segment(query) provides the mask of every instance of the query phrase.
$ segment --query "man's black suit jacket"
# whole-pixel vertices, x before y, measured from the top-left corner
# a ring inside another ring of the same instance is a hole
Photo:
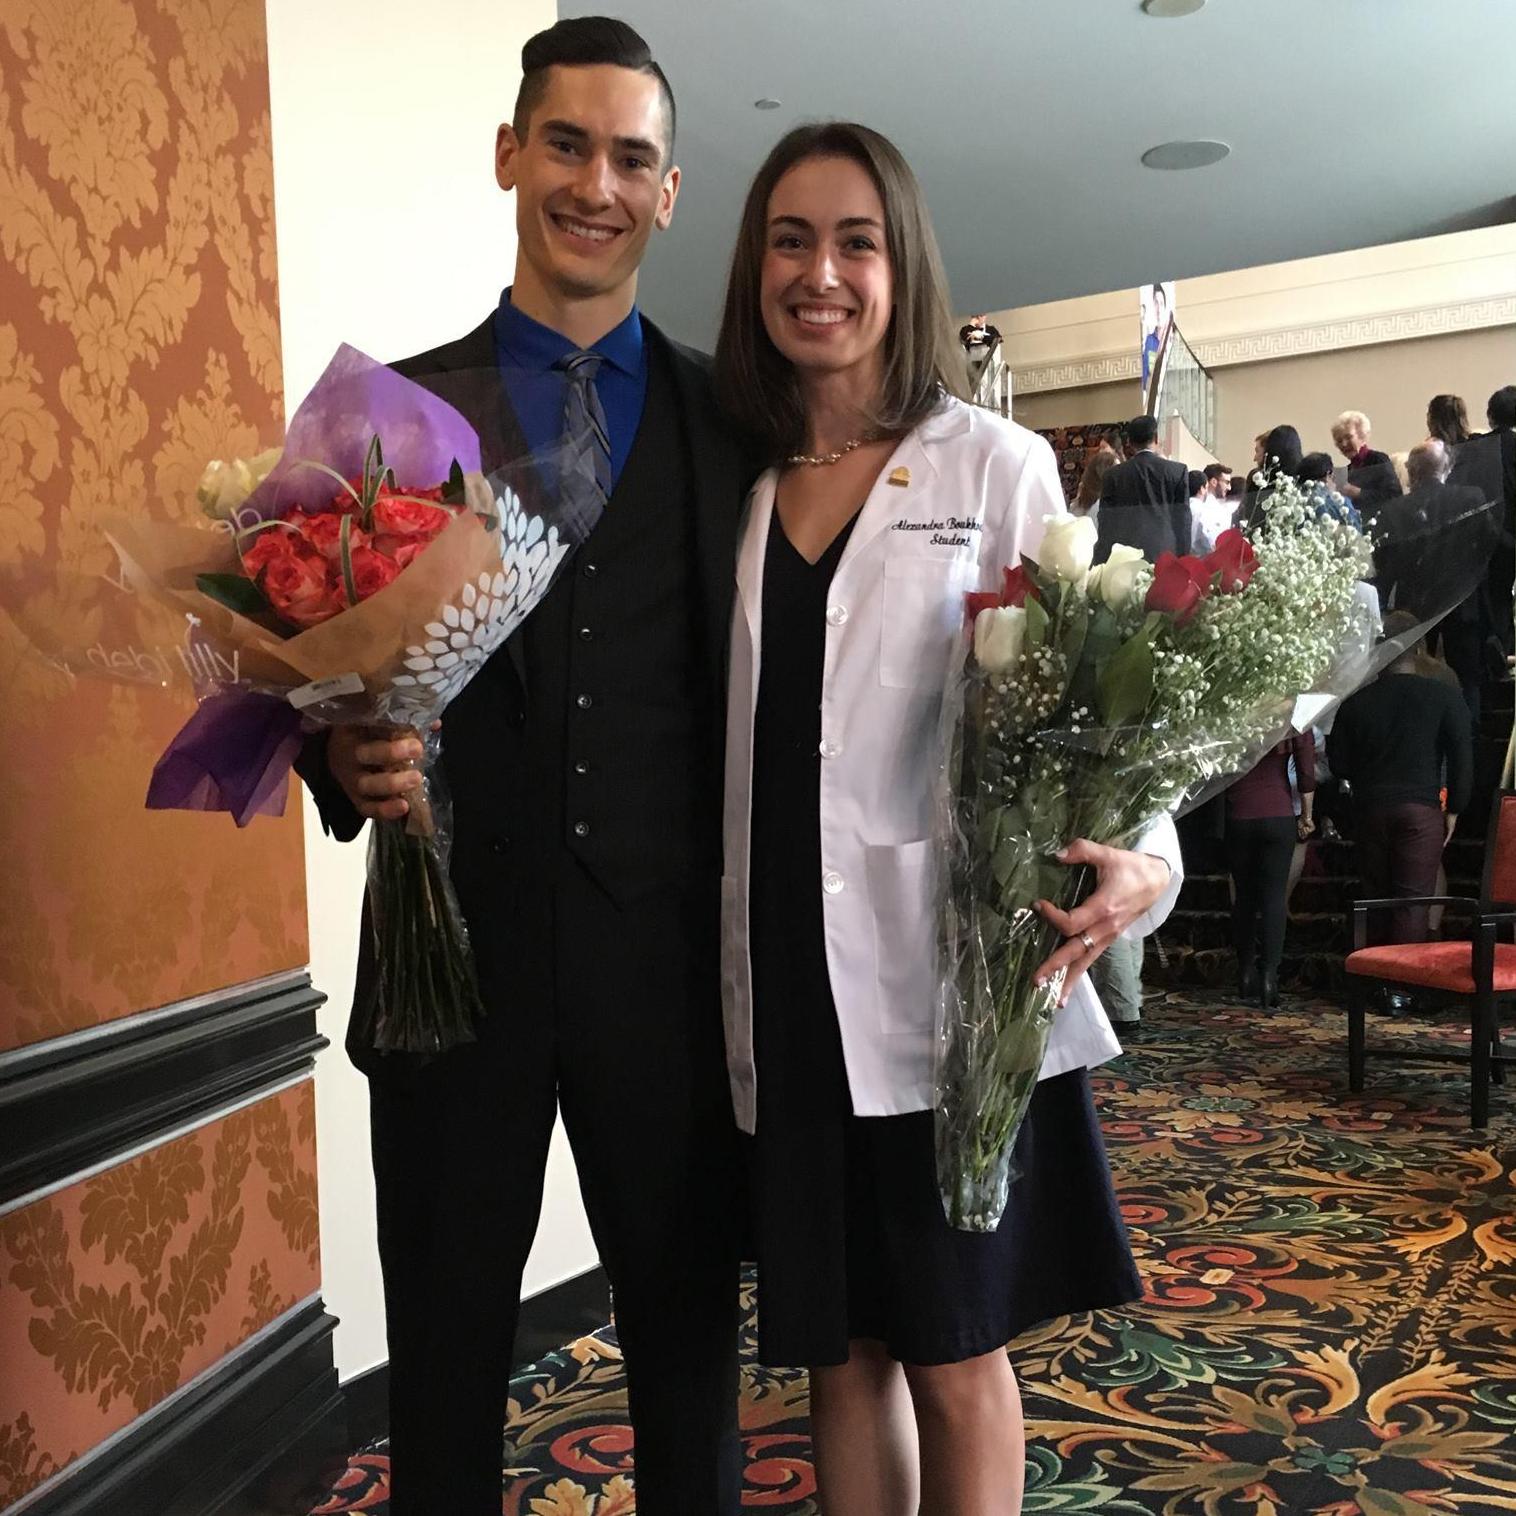
[[[485,1004],[510,996],[494,965],[509,964],[518,945],[506,941],[524,893],[541,887],[531,863],[509,847],[513,808],[529,802],[511,789],[510,776],[523,772],[527,715],[526,666],[519,632],[497,651],[444,714],[442,765],[455,816],[451,867],[474,937]],[[755,452],[717,407],[707,358],[672,341],[644,317],[645,340],[666,355],[679,399],[697,510],[693,531],[697,569],[695,590],[707,648],[705,706],[724,716],[727,656],[739,517],[756,468]],[[499,376],[491,316],[463,338],[392,365],[454,405],[480,434],[482,467],[487,473],[527,454]],[[363,821],[326,767],[324,733],[308,741],[297,768],[310,789],[327,832],[345,842],[357,836]],[[371,1076],[409,1078],[409,1060],[358,1046],[350,1034],[347,1049],[355,1065]],[[354,1003],[356,1012],[379,988],[366,900]],[[719,806],[722,743],[719,728],[711,733],[713,805]],[[644,782],[654,786],[661,776],[649,773]]]
[[[1109,471],[1102,486],[1097,523],[1098,537],[1095,562],[1105,562],[1113,545],[1124,544],[1140,549],[1150,561],[1155,561],[1164,550],[1183,555],[1190,551],[1194,532],[1189,505],[1188,470],[1182,462],[1167,460],[1153,450],[1144,450]]]

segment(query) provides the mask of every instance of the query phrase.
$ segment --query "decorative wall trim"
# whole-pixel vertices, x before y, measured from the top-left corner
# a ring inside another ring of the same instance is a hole
[[[345,1427],[332,1352],[334,1321],[316,1296],[291,1310],[190,1384],[10,1508],[9,1516],[94,1516],[105,1511],[158,1516],[250,1516],[253,1512],[309,1510],[347,1454]]]
[[[1202,363],[1208,368],[1272,360],[1320,352],[1401,341],[1516,324],[1516,294],[1422,307],[1358,318],[1255,332],[1193,345]]]
[[[605,1326],[610,1317],[610,1287],[604,1269],[599,1265],[522,1301],[514,1358],[518,1370],[541,1360],[546,1354]],[[388,1362],[383,1362],[343,1382],[340,1390],[346,1406],[349,1450],[355,1452],[387,1436]]]
[[[1134,343],[1132,352],[1107,354],[1079,360],[1012,368],[1012,396],[1058,389],[1079,388],[1101,384],[1141,380],[1140,356]]]
[[[0,1056],[0,1212],[77,1177],[84,1170],[216,1116],[237,1103],[310,1071],[326,1040],[317,1033],[315,1013],[326,997],[313,989],[306,973],[243,985],[214,997],[201,997],[145,1018],[128,1018],[93,1029],[90,1034],[31,1045]]]
[[[1409,308],[1348,319],[1265,329],[1192,344],[1200,361],[1210,369],[1516,324],[1516,293],[1499,296]],[[1139,380],[1141,362],[1134,341],[1131,351],[1099,354],[1082,359],[1012,368],[1014,395]]]

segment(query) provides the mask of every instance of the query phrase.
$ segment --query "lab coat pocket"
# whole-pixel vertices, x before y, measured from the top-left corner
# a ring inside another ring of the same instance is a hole
[[[866,867],[875,941],[876,1005],[880,1029],[889,1034],[933,1035],[938,983],[937,914],[940,853],[933,839],[895,845],[869,846],[866,850]]]
[[[885,559],[880,652],[880,683],[891,688],[934,691],[943,689],[964,625],[964,594],[976,574],[976,564],[963,559],[904,555]]]

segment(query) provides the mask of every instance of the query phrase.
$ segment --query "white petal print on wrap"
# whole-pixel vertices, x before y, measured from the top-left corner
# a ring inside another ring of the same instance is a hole
[[[436,620],[426,626],[427,641],[406,648],[405,674],[397,675],[379,701],[382,717],[398,725],[418,725],[435,719],[479,667],[512,634],[538,602],[567,553],[569,545],[539,518],[529,514],[509,489],[496,498],[502,568],[493,574],[486,572],[461,587],[455,601],[439,607]]]

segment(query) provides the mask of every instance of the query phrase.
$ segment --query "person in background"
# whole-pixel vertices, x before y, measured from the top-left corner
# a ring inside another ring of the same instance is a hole
[[[1144,415],[1134,418],[1127,426],[1127,440],[1134,452],[1128,460],[1111,469],[1102,484],[1095,563],[1104,563],[1117,542],[1136,547],[1152,562],[1166,551],[1181,555],[1189,551],[1192,535],[1187,469],[1182,463],[1164,458],[1158,447],[1158,422],[1154,416]]]
[[[1453,834],[1472,787],[1473,749],[1468,713],[1457,689],[1425,671],[1422,644],[1412,642],[1374,682],[1350,696],[1338,710],[1327,745],[1332,772],[1352,786],[1356,847],[1364,898],[1405,898],[1432,895],[1444,847]],[[1412,943],[1427,940],[1427,908],[1409,906],[1370,914],[1370,942]],[[1382,641],[1406,637],[1417,623],[1413,613],[1399,610],[1386,619]],[[1447,809],[1442,811],[1441,791],[1446,785]]]
[[[1385,454],[1369,448],[1371,425],[1368,417],[1362,411],[1344,411],[1332,426],[1332,441],[1347,462],[1346,478],[1340,492],[1356,505],[1364,518],[1368,519],[1387,501],[1403,493],[1393,461]]]
[[[1192,538],[1190,552],[1203,556],[1214,548],[1217,537],[1233,524],[1233,502],[1228,498],[1230,471],[1220,464],[1211,464],[1198,477],[1200,482],[1199,493],[1191,495]],[[1192,471],[1190,481],[1193,490],[1196,484],[1197,475]]]
[[[1253,470],[1258,471],[1264,468],[1267,456],[1266,447],[1270,433],[1266,431],[1256,435],[1254,440],[1253,461]]]
[[[1459,448],[1471,438],[1466,407],[1462,397],[1451,394],[1438,394],[1428,403],[1427,416],[1428,440],[1438,440],[1447,448],[1450,458],[1455,458]]]
[[[997,328],[988,323],[985,314],[976,314],[960,329],[959,338],[966,357],[970,396],[977,396],[981,380],[991,364],[1002,339]]]
[[[1262,434],[1255,444],[1255,457],[1262,459],[1251,478],[1238,515],[1239,524],[1249,527],[1256,526],[1262,508],[1281,479],[1295,477],[1302,459],[1303,451],[1299,432],[1293,425],[1281,424]]]
[[[1479,489],[1486,499],[1500,501],[1500,537],[1491,555],[1483,592],[1486,644],[1484,653],[1487,676],[1505,677],[1505,656],[1513,650],[1513,579],[1516,575],[1516,384],[1501,388],[1490,396],[1487,407],[1488,433],[1471,439],[1460,449],[1450,482]]]
[[[1247,1000],[1256,996],[1261,1007],[1271,1008],[1279,1004],[1278,977],[1284,942],[1290,874],[1297,844],[1305,842],[1314,832],[1315,742],[1309,731],[1280,742],[1249,772],[1227,789],[1227,847],[1233,892],[1232,932],[1240,995]],[[1300,804],[1298,818],[1289,773],[1293,761]]]
[[[1333,464],[1330,456],[1322,451],[1303,456],[1296,468],[1296,478],[1307,491],[1319,515],[1327,516],[1355,527],[1361,525],[1359,514],[1353,506],[1339,491],[1333,479]]]
[[[1106,475],[1122,461],[1121,454],[1107,441],[1103,441],[1087,460],[1073,501],[1070,508],[1073,514],[1087,516],[1098,524],[1099,504],[1101,492]]]

